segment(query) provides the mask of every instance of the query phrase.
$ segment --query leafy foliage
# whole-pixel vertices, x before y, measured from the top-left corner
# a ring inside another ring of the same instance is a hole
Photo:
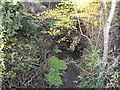
[[[91,25],[98,26],[101,24],[99,20],[100,19],[97,19],[99,12],[100,7],[101,9],[101,3],[97,2],[98,3],[89,3],[84,5],[81,3],[80,2],[78,6],[78,3],[73,4],[73,2],[69,2],[71,1],[69,0],[68,1],[62,2],[57,5],[55,9],[49,10],[44,12],[39,15],[38,13],[38,15],[41,21],[45,21],[46,23],[46,20],[50,28],[48,31],[49,35],[56,38],[57,36],[58,38],[57,42],[59,43],[68,42],[70,42],[71,43],[67,49],[73,51],[74,51],[76,46],[82,41],[80,40],[82,36],[78,33],[81,33],[79,29],[76,27],[78,23],[77,16],[79,17],[81,21],[79,22],[81,23],[83,21],[83,24],[84,22],[88,30],[94,29],[91,26]],[[78,8],[77,9],[77,15],[75,12],[74,8]],[[83,32],[84,31],[83,28],[81,28]],[[74,6],[75,4],[75,7]],[[81,6],[83,7],[80,7]],[[90,7],[92,8],[89,8]]]
[[[55,53],[59,53],[63,51],[59,49],[58,46],[54,46],[56,47],[53,49]]]
[[[8,0],[4,3],[1,3],[5,0],[1,0],[0,3],[0,87],[3,78],[3,84],[6,87],[23,87],[45,85],[42,87],[59,87],[63,84],[61,71],[66,70],[68,66],[67,62],[56,57],[55,56],[59,57],[64,55],[68,62],[74,61],[76,64],[81,63],[78,65],[80,69],[83,68],[78,81],[79,85],[78,87],[83,88],[94,88],[102,85],[101,81],[105,81],[105,85],[108,81],[112,86],[111,82],[115,82],[115,86],[118,76],[117,72],[118,67],[115,66],[115,69],[111,69],[110,73],[106,74],[105,80],[99,78],[99,73],[103,67],[99,64],[101,57],[99,52],[95,50],[93,44],[92,50],[88,55],[80,48],[85,46],[86,39],[82,36],[80,29],[78,26],[78,17],[80,21],[80,27],[84,33],[85,30],[85,35],[90,34],[90,38],[92,41],[96,41],[94,35],[100,34],[102,38],[102,29],[103,19],[101,3],[99,2],[92,2],[92,0],[88,3],[83,4],[84,1],[80,0],[66,0],[60,3],[55,7],[51,9],[47,9],[45,6],[40,8],[40,13],[36,14],[29,13],[30,9],[29,7],[29,3],[17,3],[17,0],[13,3]],[[80,60],[77,59],[71,55],[79,54],[75,56],[82,56],[78,53],[83,53],[85,55],[84,59],[79,58]],[[109,64],[112,65],[113,61],[111,58],[116,59],[120,57],[115,58],[117,55],[117,53],[113,54],[110,58]],[[37,75],[42,81],[37,81]],[[55,46],[53,50],[51,50],[51,46],[52,47]],[[114,49],[117,50],[117,44]],[[110,80],[106,80],[107,76]],[[34,7],[39,7],[39,4]],[[48,84],[45,83],[45,80],[48,82]],[[119,33],[117,37],[119,40]],[[47,62],[45,61],[48,56]],[[35,8],[36,12],[38,8]],[[98,34],[98,30],[101,29]],[[101,45],[100,48],[104,48]],[[45,65],[45,68],[41,67]],[[65,72],[67,72],[71,69],[69,69]],[[61,49],[62,45],[64,47]],[[111,55],[111,50],[109,54]],[[45,73],[46,69],[48,71]],[[89,47],[88,48],[83,50],[87,50]],[[69,66],[72,68],[72,65]],[[44,73],[45,75],[45,79],[44,78]],[[76,13],[75,11],[76,8]],[[97,43],[100,44],[102,43]]]
[[[51,70],[46,74],[46,78],[49,83],[50,86],[55,85],[53,86],[59,87],[62,83],[62,81],[60,73],[52,70]]]
[[[25,32],[23,34],[28,37],[35,36],[33,37],[39,36],[37,35],[41,33],[40,32],[37,34],[40,23],[38,20],[31,17],[29,17],[25,15],[22,19],[21,22],[22,26],[22,30]],[[34,35],[34,32],[36,32],[36,35]],[[38,39],[38,38],[37,37],[37,39]]]
[[[62,86],[62,81],[60,71],[63,70],[67,69],[67,63],[65,61],[61,60],[60,60],[56,57],[52,57],[48,58],[48,60],[50,65],[50,69],[46,75],[45,75],[48,82],[50,86],[60,87],[61,84]]]
[[[4,29],[4,33],[5,33],[9,36],[13,36],[17,34],[17,31],[23,26],[21,24],[22,14],[20,14],[20,8],[17,6],[13,6],[12,3],[6,2],[3,9],[4,13],[3,22]]]
[[[66,3],[62,2],[58,4],[55,9],[46,11],[40,14],[40,17],[39,17],[43,23],[46,23],[46,20],[50,28],[48,31],[48,34],[54,38],[58,37],[57,43],[67,42],[71,42],[72,43],[71,46],[70,46],[66,49],[73,50],[74,52],[75,45],[76,47],[78,42],[79,43],[80,40],[78,39],[76,40],[76,36],[78,38],[80,38],[80,35],[75,31],[77,30],[76,25],[77,21],[75,16],[73,7],[72,3]],[[76,44],[74,44],[76,43],[72,41],[77,40],[75,41],[77,42]]]
[[[99,73],[99,68],[101,68],[99,64],[100,56],[98,51],[94,51],[90,52],[87,56],[86,54],[85,61],[86,59],[86,65],[84,66],[82,66],[80,63],[79,67],[84,67],[86,66],[88,71],[92,73],[90,76],[90,73],[86,72],[84,72],[81,76],[80,84],[81,88],[91,88],[98,87],[97,84],[98,86],[98,82],[99,78],[97,76]]]
[[[0,58],[4,56],[5,60],[4,58],[4,65],[2,61],[2,65],[3,64],[1,69],[3,70],[4,67],[6,67],[6,70],[3,72],[5,72],[4,79],[10,79],[9,85],[12,87],[12,86],[16,86],[17,84],[21,84],[22,79],[18,80],[13,80],[16,82],[10,82],[14,79],[20,76],[19,70],[20,71],[22,71],[22,73],[26,73],[26,71],[30,71],[30,69],[32,70],[37,66],[33,65],[37,63],[40,61],[36,55],[39,49],[38,48],[39,44],[42,42],[43,38],[40,32],[37,31],[39,31],[38,26],[39,28],[39,21],[23,14],[22,12],[22,8],[17,5],[13,5],[13,3],[11,2],[5,2],[3,5],[1,17],[3,14],[2,21],[1,26],[5,27],[3,28],[1,28],[0,32],[2,31],[1,35],[0,42],[2,41],[2,43],[0,45],[2,44],[1,51],[4,47],[4,52],[0,53]],[[4,46],[3,44],[3,37],[5,42],[6,42]],[[4,38],[3,36],[4,34]]]
[[[90,3],[89,0],[87,1],[89,2],[85,2],[84,4],[79,2],[78,4],[76,1],[75,6],[77,8],[78,14],[79,17],[84,20],[86,25],[88,29],[91,29],[91,25],[94,25],[94,27],[97,26],[99,26],[101,23],[99,19],[96,17],[98,17],[100,13],[98,13],[102,10],[100,9],[102,5],[101,6],[101,2],[97,2],[96,0],[92,0],[95,2],[90,1]]]
[[[67,69],[67,63],[65,61],[61,60],[60,60],[56,57],[50,57],[49,59],[48,57],[49,64],[50,62],[51,69],[55,69],[56,71],[63,70]]]
[[[88,65],[87,65],[90,70],[94,70],[97,69],[98,65],[99,67],[99,63],[100,57],[98,51],[95,51],[91,52],[91,53],[87,55],[86,60],[88,60]]]
[[[3,76],[5,68],[5,64],[4,66],[5,61],[4,61],[5,59],[5,55],[3,50],[4,48],[4,44],[5,44],[3,32],[4,26],[2,25],[3,21],[3,12],[2,11],[4,2],[0,2],[0,87],[1,85],[2,87]],[[1,87],[0,88],[1,90]]]
[[[9,36],[10,36],[10,37],[15,35],[19,32],[17,31],[22,31],[23,29],[24,33],[22,33],[28,36],[33,35],[31,34],[35,32],[36,30],[36,33],[39,26],[39,22],[38,20],[28,16],[24,15],[23,12],[25,8],[22,8],[22,6],[16,5],[14,6],[12,2],[7,2],[4,4],[3,13],[4,11],[3,24],[2,24],[4,27],[4,33]]]

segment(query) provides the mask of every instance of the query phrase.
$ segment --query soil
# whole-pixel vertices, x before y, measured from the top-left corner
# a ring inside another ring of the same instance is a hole
[[[76,81],[75,83],[76,78],[79,74],[79,72],[78,68],[74,63],[70,63],[68,69],[64,72],[63,73],[63,86],[61,87],[66,88],[75,88],[76,86]]]

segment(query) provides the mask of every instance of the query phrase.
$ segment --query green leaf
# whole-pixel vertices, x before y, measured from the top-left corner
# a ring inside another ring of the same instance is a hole
[[[58,46],[54,46],[56,47],[53,49],[55,53],[59,53],[63,51],[59,49]]]
[[[48,58],[51,68],[55,69],[56,71],[60,70],[64,70],[67,69],[67,64],[64,60],[60,60],[56,57],[53,56],[53,57]]]
[[[54,71],[50,70],[45,76],[47,81],[48,81],[49,85],[51,86],[60,87],[61,84],[62,86],[62,80],[59,72]]]

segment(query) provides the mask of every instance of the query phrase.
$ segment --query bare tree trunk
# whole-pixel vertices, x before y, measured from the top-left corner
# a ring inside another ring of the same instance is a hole
[[[107,61],[108,53],[109,47],[108,43],[109,45],[109,34],[110,28],[111,26],[109,25],[111,25],[114,14],[116,5],[116,0],[111,0],[111,8],[110,13],[106,22],[105,21],[104,19],[104,23],[105,22],[104,24],[106,25],[103,27],[104,35],[104,45],[103,58],[101,62],[103,67],[102,71],[101,71],[99,76],[100,78],[103,77],[104,72],[106,71],[105,68],[108,62]],[[102,0],[102,2],[104,9],[104,18],[105,20],[106,18],[106,9],[107,11],[106,5],[106,1]]]
[[[112,19],[114,15],[116,4],[116,0],[110,0],[112,1],[111,4],[111,10],[106,23],[105,27],[103,28],[104,32],[104,48],[103,57],[103,61],[102,61],[104,64],[105,67],[107,63],[108,52],[108,49],[109,45],[108,47],[109,40],[109,36],[110,26],[112,22]],[[105,8],[105,10],[106,10],[106,9]]]

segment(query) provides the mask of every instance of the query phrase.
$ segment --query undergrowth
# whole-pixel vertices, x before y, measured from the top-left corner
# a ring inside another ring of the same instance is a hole
[[[115,68],[115,72],[110,73],[101,79],[99,78],[99,74],[103,68],[100,64],[102,50],[100,51],[94,50],[95,48],[97,49],[102,46],[92,47],[90,52],[84,57],[83,62],[81,58],[77,58],[81,60],[75,61],[72,55],[67,55],[66,61],[58,58],[57,55],[64,52],[62,51],[68,51],[71,53],[78,54],[79,57],[83,54],[78,53],[83,52],[86,47],[84,49],[86,39],[81,33],[80,29],[81,26],[82,33],[91,38],[94,42],[94,35],[99,28],[102,33],[102,27],[98,27],[103,24],[98,17],[102,19],[104,17],[100,17],[101,13],[101,3],[97,2],[86,4],[82,6],[71,2],[66,1],[58,4],[55,8],[46,10],[34,15],[28,12],[27,8],[20,6],[20,3],[15,5],[11,2],[1,3],[0,1],[0,85],[3,79],[3,89],[15,87],[15,88],[22,87],[27,87],[33,84],[34,80],[37,76],[36,73],[38,74],[40,81],[44,87],[55,87],[59,88],[63,85],[62,76],[63,71],[67,70],[69,64],[67,59],[73,60],[72,62],[77,62],[79,69],[83,68],[78,80],[78,88],[97,88],[109,81],[115,81],[118,77],[117,71],[117,67]],[[61,50],[59,45],[63,45],[61,47],[66,49]],[[76,49],[80,52],[74,53]],[[80,21],[80,27],[79,26],[78,18]],[[119,32],[117,36],[119,40]],[[75,14],[75,7],[77,11]],[[35,82],[39,85],[38,81]],[[94,33],[92,30],[96,30]],[[83,48],[80,51],[79,48]],[[45,32],[46,33],[42,33],[42,31]],[[64,43],[66,46],[65,48]],[[108,77],[108,79],[105,78]]]
[[[64,60],[60,60],[56,57],[52,57],[54,56],[50,57],[49,56],[48,61],[50,65],[50,69],[46,75],[45,76],[50,86],[60,87],[62,84],[62,79],[61,74],[62,76],[61,72],[62,70],[66,70],[67,68],[67,64]]]

